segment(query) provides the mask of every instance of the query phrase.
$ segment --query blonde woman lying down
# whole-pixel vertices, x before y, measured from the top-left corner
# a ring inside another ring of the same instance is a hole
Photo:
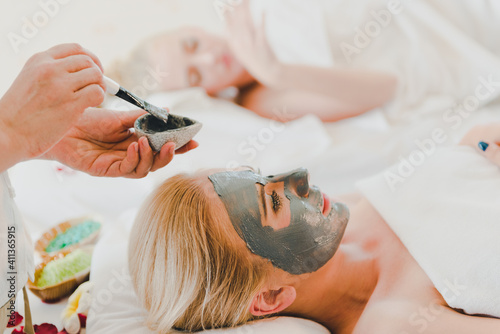
[[[153,91],[166,91],[196,86],[204,88],[209,95],[220,96],[229,87],[238,88],[236,102],[262,116],[287,121],[309,114],[314,114],[324,121],[334,121],[359,115],[382,105],[389,117],[399,118],[423,106],[429,97],[446,104],[429,111],[429,105],[422,110],[427,113],[434,111],[442,112],[475,92],[478,77],[488,77],[495,74],[500,62],[500,50],[496,39],[491,38],[491,31],[498,31],[500,8],[485,0],[450,1],[440,0],[401,1],[373,0],[354,1],[296,0],[292,2],[285,0],[266,1],[262,23],[250,15],[252,6],[258,2],[236,1],[225,11],[227,27],[225,37],[194,27],[184,27],[147,38],[127,57],[106,69],[106,74],[127,87]],[[276,112],[284,106],[288,109],[286,115]],[[280,56],[280,52],[292,58],[285,62]],[[375,35],[364,30],[378,28]],[[320,65],[318,57],[329,59]],[[313,11],[319,16],[306,14]],[[317,49],[317,43],[325,47]]]
[[[209,170],[190,175],[177,175],[164,182],[149,198],[140,211],[131,234],[129,258],[129,267],[137,295],[148,312],[148,325],[160,333],[169,333],[171,329],[191,331],[240,325],[257,318],[273,315],[290,315],[314,320],[324,325],[333,333],[395,333],[500,333],[500,320],[491,317],[466,315],[460,310],[451,308],[429,277],[371,202],[363,197],[356,200],[344,200],[348,205],[329,198],[316,187],[308,184],[308,172],[303,169],[277,175],[265,177],[252,170],[243,168],[236,170]],[[457,148],[492,168],[498,184],[500,177],[499,169],[478,154],[484,155],[499,164],[500,125],[477,128],[464,138],[463,144],[472,144],[476,150],[465,147]],[[479,139],[482,150],[489,144],[485,152],[477,148]],[[499,254],[488,254],[495,259]],[[478,243],[477,248],[486,247]]]
[[[328,68],[309,66],[289,66],[280,62],[273,52],[264,35],[264,27],[254,27],[250,13],[248,0],[238,2],[227,14],[227,37],[215,35],[198,27],[185,27],[147,38],[137,47],[127,59],[119,61],[105,70],[107,74],[122,84],[132,87],[138,86],[153,91],[162,91],[196,87],[203,87],[209,95],[220,96],[222,92],[231,87],[238,88],[237,103],[265,117],[278,119],[285,122],[312,112],[325,121],[333,121],[358,115],[369,110],[382,105],[392,98],[396,90],[397,80],[395,76],[380,70],[356,69],[338,67]],[[287,115],[274,114],[273,108],[287,105]]]

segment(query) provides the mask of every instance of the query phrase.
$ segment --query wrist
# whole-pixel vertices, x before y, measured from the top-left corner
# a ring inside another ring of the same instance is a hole
[[[37,157],[37,159],[44,160],[57,160],[54,157],[54,155],[52,151],[52,149],[48,151],[41,155],[42,156]]]
[[[0,162],[0,172],[4,171],[18,163],[26,159],[24,150],[22,149],[22,145],[18,142],[16,140],[15,136],[10,132],[8,127],[0,121],[0,151],[2,155]]]

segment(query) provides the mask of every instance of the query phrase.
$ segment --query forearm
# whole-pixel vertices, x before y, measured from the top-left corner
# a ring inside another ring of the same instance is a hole
[[[313,114],[317,116],[324,122],[331,122],[359,115],[369,110],[369,108],[363,108],[340,101],[332,97],[312,92],[292,90],[282,91],[260,86],[245,94],[241,97],[239,101],[242,106],[253,111],[263,117],[275,119],[281,122],[287,122],[309,114]]]
[[[309,66],[297,65],[283,65],[279,73],[276,85],[281,88],[288,89],[302,90],[321,94],[338,99],[343,102],[362,108],[374,108],[382,105],[392,99],[396,91],[397,81],[396,77],[387,73],[365,70],[334,68],[329,69]]]

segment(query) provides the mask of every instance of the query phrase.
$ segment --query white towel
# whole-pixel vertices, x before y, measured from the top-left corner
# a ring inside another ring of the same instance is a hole
[[[379,212],[432,281],[450,307],[463,310],[469,314],[482,314],[500,317],[500,169],[469,147],[457,147],[440,149],[429,155],[415,153],[411,159],[396,165],[383,173],[358,183],[358,187]],[[424,157],[422,162],[418,157]]]
[[[330,43],[326,28],[325,18],[320,0],[275,0],[271,1],[267,0],[254,0],[250,2],[250,9],[256,26],[261,26],[263,14],[265,13],[266,35],[271,47],[280,61],[291,64],[295,64],[310,65],[324,67],[333,67],[333,60],[330,49]]]

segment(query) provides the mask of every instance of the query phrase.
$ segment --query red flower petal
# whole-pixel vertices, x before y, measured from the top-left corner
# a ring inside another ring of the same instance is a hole
[[[47,323],[43,323],[40,325],[34,325],[33,327],[36,334],[58,334],[63,333],[67,334],[67,333],[64,329],[64,331],[59,333],[56,326],[52,324]],[[22,326],[18,329],[14,329],[11,334],[25,334],[24,330],[24,326]]]
[[[16,327],[22,322],[23,318],[18,312],[13,312],[15,313],[11,315],[9,321],[7,325],[7,328]]]
[[[11,334],[24,334],[24,326],[22,326],[18,329],[14,329]]]
[[[52,324],[47,323],[43,323],[40,325],[34,325],[34,329],[36,334],[57,334],[58,332],[57,327]]]
[[[85,314],[79,313],[78,315],[80,323],[81,328],[86,328],[86,326],[87,316]]]

